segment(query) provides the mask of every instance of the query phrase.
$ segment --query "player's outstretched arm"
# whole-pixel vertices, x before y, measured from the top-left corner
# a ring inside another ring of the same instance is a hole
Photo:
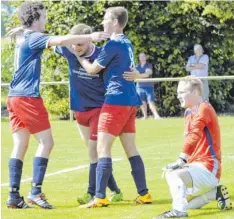
[[[103,32],[95,32],[91,34],[77,35],[69,35],[59,36],[55,36],[50,39],[48,45],[50,46],[48,47],[60,45],[61,46],[68,46],[76,44],[83,43],[87,41],[92,41],[97,42],[108,39],[111,36],[107,33]]]
[[[12,29],[8,32],[7,33],[4,37],[16,38],[15,37],[20,34],[24,31],[24,30],[23,26],[18,26],[20,27],[16,27]]]

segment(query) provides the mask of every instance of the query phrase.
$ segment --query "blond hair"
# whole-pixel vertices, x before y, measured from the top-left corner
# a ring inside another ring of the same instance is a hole
[[[201,96],[203,92],[203,84],[201,80],[195,76],[187,76],[185,77],[181,79],[180,78],[180,82],[184,82],[185,84],[189,84],[191,89],[191,91],[197,90],[200,94]]]
[[[75,35],[90,34],[92,33],[92,28],[89,26],[85,24],[81,23],[79,24],[78,24],[72,27],[70,31],[70,34]]]
[[[120,27],[125,28],[126,24],[127,26],[128,18],[128,13],[127,9],[121,6],[116,6],[118,7],[110,7],[105,10],[106,13],[111,13],[112,20],[113,19],[117,19],[120,26]]]

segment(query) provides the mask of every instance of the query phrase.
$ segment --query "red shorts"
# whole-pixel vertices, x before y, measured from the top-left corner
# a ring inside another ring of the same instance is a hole
[[[109,133],[115,136],[119,136],[122,133],[135,133],[135,121],[137,109],[137,107],[133,106],[122,106],[116,105],[104,104],[101,110],[101,112],[98,125],[98,132],[104,132]]]
[[[14,132],[21,128],[26,128],[32,134],[33,134],[46,130],[50,128],[50,125],[46,108],[44,106],[42,98],[28,97],[8,97],[7,102],[7,106],[9,113],[10,124],[11,126],[12,132]]]
[[[83,126],[89,127],[90,129],[90,134],[89,139],[92,140],[96,141],[97,139],[97,130],[99,117],[101,109],[102,108],[94,108],[94,109],[87,111],[81,112],[75,111],[75,117],[77,121],[77,123]]]

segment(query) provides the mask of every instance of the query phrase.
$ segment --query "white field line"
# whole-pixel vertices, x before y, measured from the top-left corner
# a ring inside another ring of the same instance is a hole
[[[89,165],[81,165],[76,167],[64,169],[56,172],[45,174],[45,177],[53,176],[55,175],[59,175],[65,173],[74,171],[84,169],[89,167]],[[32,180],[31,176],[30,178],[26,178],[21,180],[21,183],[26,182],[28,182]],[[112,161],[114,162],[123,160],[123,158],[113,158]],[[1,187],[4,187],[9,186],[9,183],[3,183],[2,182]]]

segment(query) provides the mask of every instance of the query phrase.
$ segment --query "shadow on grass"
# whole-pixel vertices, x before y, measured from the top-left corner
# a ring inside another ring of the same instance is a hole
[[[156,199],[158,200],[153,200],[153,203],[156,204],[171,204],[172,203],[172,199]]]
[[[111,203],[110,205],[119,206],[127,205],[132,206],[138,206],[145,205],[143,206],[152,205],[166,204],[170,204],[171,203],[171,199],[164,199],[162,200],[152,200],[154,201],[150,204],[135,204],[134,200],[124,200],[120,202]]]
[[[207,208],[203,209],[192,210],[193,212],[197,212],[195,213],[197,214],[193,215],[189,213],[189,216],[193,217],[196,218],[194,217],[206,216],[210,215],[210,216],[215,218],[214,215],[214,214],[216,215],[225,214],[225,218],[227,216],[227,212],[231,212],[234,210],[226,210],[222,211],[217,209],[218,208]],[[216,211],[211,211],[213,210],[218,210]]]

